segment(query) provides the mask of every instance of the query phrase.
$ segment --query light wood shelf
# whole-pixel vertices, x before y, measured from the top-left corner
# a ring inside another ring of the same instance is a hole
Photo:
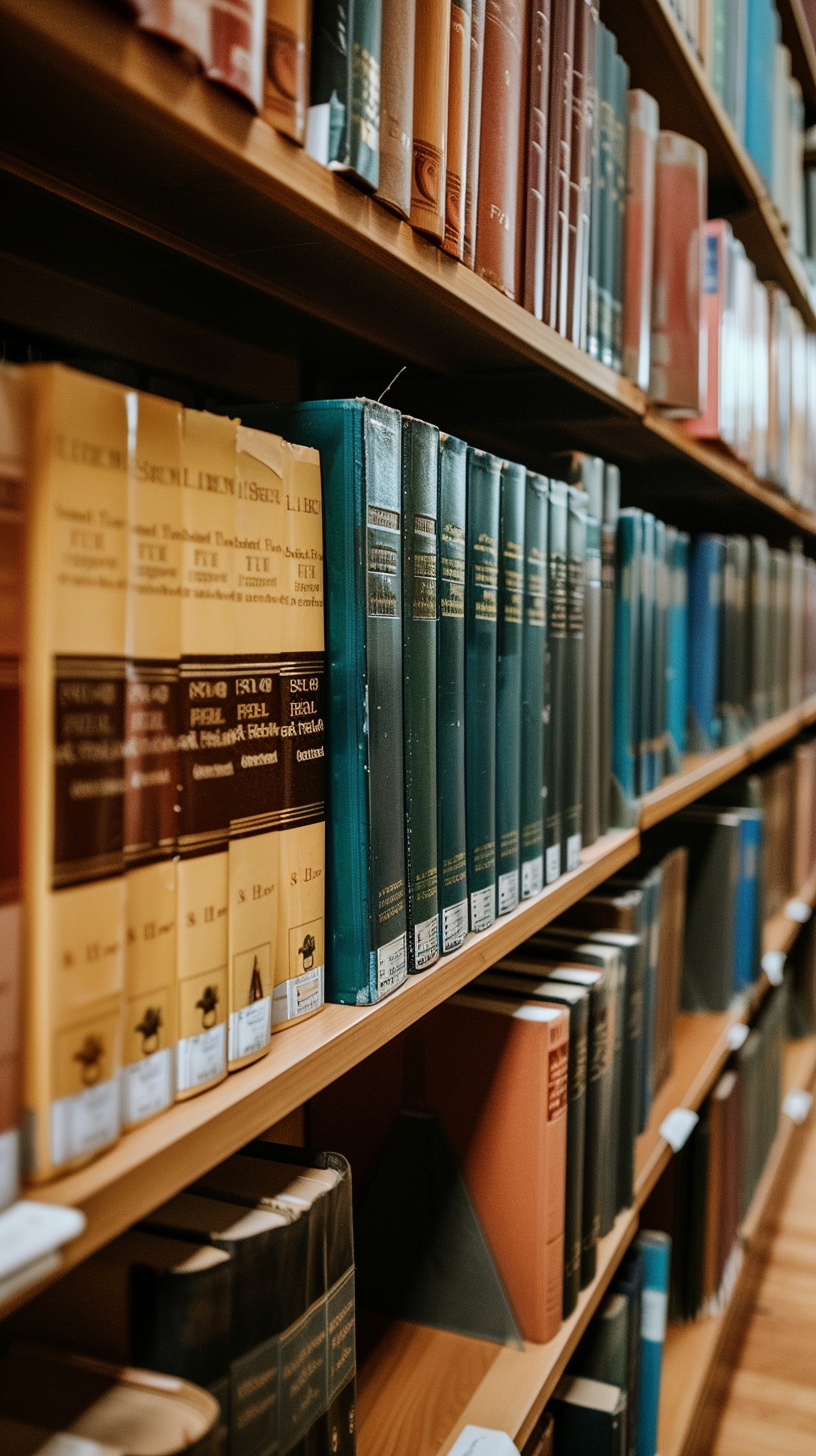
[[[806,109],[812,112],[816,107],[816,46],[806,17],[802,0],[775,0],[781,21],[782,41],[791,50],[793,75],[801,82]]]

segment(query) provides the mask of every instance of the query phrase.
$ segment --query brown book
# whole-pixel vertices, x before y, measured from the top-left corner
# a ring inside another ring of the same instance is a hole
[[[567,284],[567,334],[575,344],[581,346],[586,336],[586,282],[588,262],[589,231],[591,126],[594,115],[594,79],[596,38],[599,18],[597,0],[576,0],[574,50],[570,168],[569,248]]]
[[[18,1194],[19,1134],[21,1103],[21,909],[20,693],[24,622],[22,613],[23,591],[22,566],[25,555],[24,527],[25,437],[24,378],[21,370],[6,367],[0,369],[0,628],[0,741],[4,747],[0,762],[0,801],[3,807],[3,832],[0,838],[0,1210],[15,1200]]]
[[[521,197],[520,168],[524,154],[522,146],[522,117],[526,118],[524,66],[527,0],[488,0],[485,20],[480,171],[475,250],[475,270],[510,298],[519,298],[521,289],[519,202]]]
[[[655,1028],[654,1033],[654,1053],[653,1092],[657,1092],[672,1070],[674,1027],[679,1005],[685,916],[688,851],[683,845],[664,856],[661,865]]]
[[[793,878],[794,892],[798,893],[809,878],[813,865],[813,830],[816,789],[816,742],[802,743],[796,749],[794,755],[795,795],[795,808],[793,858]]]
[[[448,132],[447,136],[444,249],[461,260],[464,255],[464,206],[467,175],[468,131],[471,54],[470,40],[472,15],[471,0],[452,0],[451,8],[448,101]]]
[[[556,6],[552,29],[549,127],[547,197],[548,212],[545,235],[544,318],[552,327],[566,335],[567,327],[570,179],[571,171],[573,63],[576,0],[564,0]]]
[[[479,177],[482,96],[483,92],[484,34],[486,0],[472,0],[471,18],[470,70],[467,165],[466,170],[464,240],[464,262],[470,267],[474,266]]]
[[[273,127],[299,144],[304,145],[309,97],[309,79],[311,8],[307,0],[267,0],[266,15],[266,57],[262,114]]]
[[[411,226],[441,242],[444,230],[450,17],[451,0],[417,0],[414,66],[413,129],[413,166],[410,217]]]
[[[415,15],[416,7],[415,0],[382,0],[380,159],[378,198],[405,219],[410,218],[411,206],[414,118]]]
[[[737,1074],[730,1070],[720,1078],[711,1094],[709,1109],[709,1138],[703,1261],[703,1296],[706,1302],[715,1298],[722,1282],[723,1268],[721,1231],[723,1222],[724,1184],[728,1111],[728,1101],[733,1092]]]
[[[524,246],[524,306],[538,318],[543,319],[546,204],[547,199],[549,96],[550,80],[551,0],[532,0],[530,34],[528,116],[527,133]]]
[[[741,1077],[737,1074],[732,1085],[724,1097],[725,1107],[723,1147],[724,1151],[722,1178],[722,1199],[720,1213],[719,1267],[721,1280],[736,1241],[741,1220],[742,1150],[742,1092]]]

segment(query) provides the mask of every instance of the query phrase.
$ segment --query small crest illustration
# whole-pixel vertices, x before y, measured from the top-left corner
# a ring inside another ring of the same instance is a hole
[[[305,936],[302,944],[298,951],[303,963],[302,969],[305,971],[312,969],[314,962],[314,956],[316,948],[316,942],[315,938],[312,934],[307,932]]]
[[[263,999],[263,987],[257,955],[254,955],[248,1000],[248,1005]]]
[[[134,1030],[142,1036],[142,1056],[149,1056],[159,1049],[159,1033],[163,1023],[161,1009],[156,1007],[148,1007],[144,1013],[141,1021]]]
[[[84,1086],[89,1087],[95,1086],[100,1081],[102,1074],[102,1061],[104,1054],[104,1044],[102,1038],[93,1034],[87,1034],[81,1047],[74,1055],[73,1060],[79,1063],[81,1068],[80,1077]]]
[[[216,1024],[219,997],[217,988],[213,986],[206,986],[200,999],[195,1003],[197,1008],[201,1010],[202,1016],[202,1025],[204,1029],[209,1029]]]

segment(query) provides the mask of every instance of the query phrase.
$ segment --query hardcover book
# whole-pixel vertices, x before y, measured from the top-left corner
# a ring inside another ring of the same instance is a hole
[[[519,214],[523,124],[524,66],[527,26],[527,0],[487,0],[485,16],[481,138],[480,142],[478,204],[474,260],[475,271],[512,299],[521,299],[521,234]]]
[[[0,733],[4,748],[0,769],[0,800],[4,806],[4,831],[0,844],[0,1029],[0,1211],[16,1200],[19,1188],[22,1085],[22,891],[21,712],[25,539],[24,494],[26,471],[25,371],[6,367],[0,370],[0,497],[3,503],[3,530],[0,534]]]
[[[416,22],[414,62],[413,161],[410,220],[413,227],[441,242],[445,233],[445,210],[449,79],[450,17],[451,0],[416,0]]]
[[[572,720],[569,731],[565,730],[563,736],[564,807],[563,811],[564,867],[567,873],[578,868],[582,839],[582,783],[584,716],[585,605],[587,560],[587,532],[586,495],[581,491],[570,487],[568,509],[567,611],[567,635],[564,679],[565,691],[564,706],[567,711],[571,708]]]
[[[544,315],[544,277],[547,198],[551,20],[551,0],[531,0],[528,89],[529,93],[526,146],[526,188],[524,198],[524,276],[523,305],[541,320]]]
[[[602,590],[601,521],[603,506],[603,461],[592,460],[588,487],[589,509],[586,516],[585,592],[584,602],[583,729],[581,780],[582,821],[581,836],[583,847],[593,844],[601,832],[601,738],[603,730],[602,719]]]
[[[266,45],[266,0],[208,0],[210,31],[209,54],[205,63],[205,73],[208,78],[236,92],[258,112],[264,105]]]
[[[569,215],[566,322],[567,336],[579,347],[584,347],[586,335],[586,285],[589,243],[592,127],[594,123],[594,77],[598,16],[597,0],[576,0],[574,27],[574,44],[570,154]]]
[[[438,801],[440,936],[440,950],[446,954],[461,946],[468,928],[466,791],[465,652],[467,446],[455,437],[441,434],[439,470],[439,546],[440,560],[437,693],[437,751],[436,774]]]
[[[625,267],[623,313],[623,372],[645,392],[649,389],[650,369],[650,345],[655,205],[655,181],[659,111],[657,103],[646,91],[635,89],[628,92],[629,147],[624,251]]]
[[[661,131],[658,140],[655,214],[654,275],[653,286],[649,392],[652,402],[677,419],[698,415],[704,402],[704,330],[702,326],[702,289],[703,229],[706,217],[707,175],[707,154],[700,145],[674,132]]]
[[[465,591],[466,629],[466,790],[470,929],[476,931],[488,928],[496,918],[496,735],[498,575],[501,480],[501,461],[486,452],[468,449],[466,586]]]
[[[573,115],[572,110],[576,0],[564,0],[556,6],[552,21],[548,140],[547,215],[545,239],[544,288],[544,321],[566,336],[568,318],[569,234],[571,158]]]
[[[600,734],[599,789],[599,833],[606,833],[611,824],[613,715],[613,684],[615,641],[615,564],[617,525],[619,511],[620,473],[618,466],[605,463],[603,485],[603,510],[601,536],[601,668],[599,712],[601,716]]]
[[[633,818],[633,804],[637,789],[637,753],[639,741],[639,723],[640,679],[643,661],[640,648],[640,614],[642,546],[642,512],[635,508],[626,508],[619,513],[617,532],[615,587],[613,691],[612,696],[612,823],[625,824]]]
[[[355,0],[349,8],[340,0],[317,0],[313,13],[310,103],[307,118],[306,151],[323,165],[347,173],[366,187],[376,190],[379,182],[380,82],[382,13],[380,0]]]
[[[484,59],[484,37],[486,0],[472,0],[471,21],[469,97],[468,114],[468,138],[466,172],[463,261],[470,267],[474,267],[476,230],[478,203]]]
[[[501,488],[498,580],[496,770],[496,871],[498,914],[504,914],[516,908],[520,897],[520,811],[523,655],[525,592],[525,530],[526,474],[524,467],[504,461],[501,467]]]
[[[524,614],[522,681],[520,830],[521,898],[526,899],[541,892],[544,884],[544,821],[546,813],[544,767],[545,743],[545,692],[548,556],[548,506],[549,484],[544,477],[528,471],[526,475]]]
[[[443,249],[461,260],[464,254],[465,207],[468,149],[468,126],[471,59],[471,0],[451,0],[451,7],[445,197],[445,229],[442,243]]]
[[[309,91],[311,28],[311,7],[303,0],[266,0],[266,60],[265,64],[262,115],[277,130],[302,146],[305,141]]]
[[[722,580],[725,546],[722,536],[703,534],[696,538],[692,551],[689,572],[689,605],[687,733],[689,750],[693,752],[710,751],[720,743],[721,724],[716,711],[718,703],[722,599]]]
[[[410,217],[413,162],[413,122],[415,31],[415,0],[383,0],[382,19],[380,158],[378,198],[406,220]]]
[[[568,596],[569,493],[565,482],[552,480],[550,484],[547,649],[546,667],[548,698],[545,734],[545,880],[548,885],[559,877],[566,862],[565,833],[566,787],[564,782],[566,751]]]

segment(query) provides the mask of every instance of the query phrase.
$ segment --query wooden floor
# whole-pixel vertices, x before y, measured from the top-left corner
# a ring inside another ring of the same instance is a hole
[[[769,1248],[769,1259],[761,1275],[724,1404],[720,1424],[708,1447],[711,1456],[816,1456],[816,1111],[809,1119],[793,1175],[786,1189]]]

